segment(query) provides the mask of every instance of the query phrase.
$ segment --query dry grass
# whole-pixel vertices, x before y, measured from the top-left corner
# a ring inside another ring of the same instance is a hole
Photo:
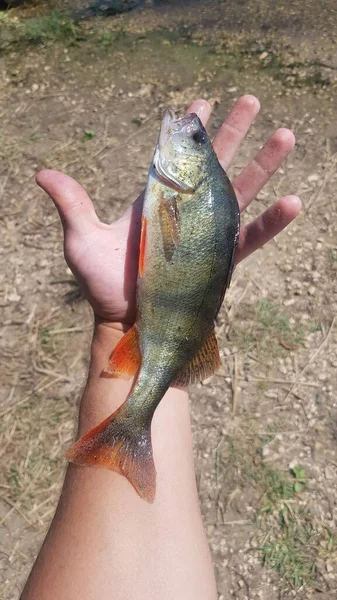
[[[71,311],[64,311],[63,320],[59,315],[40,318],[36,314],[36,306],[26,320],[27,333],[23,350],[20,357],[22,370],[18,373],[14,362],[10,362],[6,379],[10,380],[12,367],[12,383],[9,394],[3,403],[1,409],[0,444],[0,470],[2,477],[0,483],[0,499],[8,506],[8,510],[0,520],[0,526],[7,522],[15,510],[33,529],[47,524],[55,508],[55,503],[61,486],[65,464],[64,456],[65,450],[73,435],[76,410],[76,402],[85,374],[82,361],[91,326],[78,326],[64,327],[70,324]],[[75,368],[79,368],[80,377],[74,378]],[[78,336],[82,339],[79,352],[77,347]],[[82,314],[87,314],[87,308],[83,306]]]

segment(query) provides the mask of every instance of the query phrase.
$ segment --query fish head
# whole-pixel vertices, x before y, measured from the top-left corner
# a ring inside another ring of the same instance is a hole
[[[193,193],[204,179],[207,169],[207,159],[212,152],[211,144],[206,131],[198,116],[193,113],[177,118],[173,110],[168,108],[164,114],[154,158],[153,165],[157,175],[164,183],[181,193]]]

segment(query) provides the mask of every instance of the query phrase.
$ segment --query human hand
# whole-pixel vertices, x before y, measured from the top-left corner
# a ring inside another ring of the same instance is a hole
[[[36,178],[37,183],[50,196],[59,212],[64,230],[64,251],[66,260],[98,318],[119,330],[133,322],[135,317],[135,296],[138,265],[138,254],[143,196],[143,192],[121,218],[109,225],[99,221],[92,202],[82,187],[69,176],[55,171],[46,170],[40,172]],[[294,136],[290,130],[282,128],[276,131],[253,159],[232,182],[237,196],[241,212],[248,206],[278,168],[294,146]],[[295,196],[289,195],[278,200],[257,218],[241,229],[236,258],[237,263],[273,238],[295,218],[301,209],[301,201]],[[246,95],[239,98],[214,138],[213,145],[221,164],[226,171],[261,106],[254,96]],[[206,125],[211,111],[209,104],[202,99],[191,103],[187,113],[195,112]]]

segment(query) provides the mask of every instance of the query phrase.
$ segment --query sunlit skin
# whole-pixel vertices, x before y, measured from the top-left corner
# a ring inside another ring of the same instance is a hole
[[[216,600],[217,596],[213,567],[201,517],[195,480],[188,397],[186,391],[170,388],[155,412],[152,428],[152,436],[157,472],[157,490],[154,504],[142,501],[124,477],[104,470],[69,466],[62,493],[53,521],[20,600],[93,600],[130,600]],[[142,194],[119,220],[110,225],[101,223],[95,213],[92,202],[81,186],[67,175],[50,171],[43,171],[37,175],[37,182],[52,198],[61,216],[65,237],[65,257],[82,287],[94,311],[96,321],[91,349],[91,361],[87,385],[80,404],[79,431],[83,435],[124,402],[129,390],[129,384],[121,380],[104,379],[100,376],[102,368],[126,328],[130,327],[135,317],[135,296],[142,200]],[[242,211],[250,204],[293,148],[295,142],[293,134],[288,129],[278,129],[248,165],[232,182]],[[262,215],[241,229],[237,258],[237,263],[271,239],[292,221],[300,211],[301,203],[297,197],[289,195],[277,200]],[[259,101],[252,96],[243,96],[237,101],[215,137],[214,146],[220,161],[226,170],[259,111]],[[196,112],[205,124],[210,116],[210,106],[204,100],[197,100],[188,108],[188,112]],[[128,235],[135,246],[126,250]],[[127,274],[124,282],[126,261]]]

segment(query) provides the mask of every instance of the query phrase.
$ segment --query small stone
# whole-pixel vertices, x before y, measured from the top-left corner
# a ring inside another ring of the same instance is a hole
[[[326,479],[335,479],[335,475],[334,471],[332,467],[328,465],[328,466],[325,467],[325,475]]]
[[[21,296],[17,294],[16,290],[12,290],[14,291],[10,293],[7,295],[7,298],[9,302],[17,302],[21,300]]]
[[[326,404],[327,399],[326,398],[322,392],[317,392],[316,397],[316,403],[319,404]]]
[[[335,565],[334,565],[332,560],[327,560],[326,563],[326,570],[328,573],[332,573],[334,571],[335,567]]]
[[[268,52],[265,51],[261,53],[259,57],[260,60],[265,60],[268,56]]]
[[[320,178],[319,174],[315,173],[312,174],[307,177],[307,181],[310,183],[319,181],[320,179]]]

